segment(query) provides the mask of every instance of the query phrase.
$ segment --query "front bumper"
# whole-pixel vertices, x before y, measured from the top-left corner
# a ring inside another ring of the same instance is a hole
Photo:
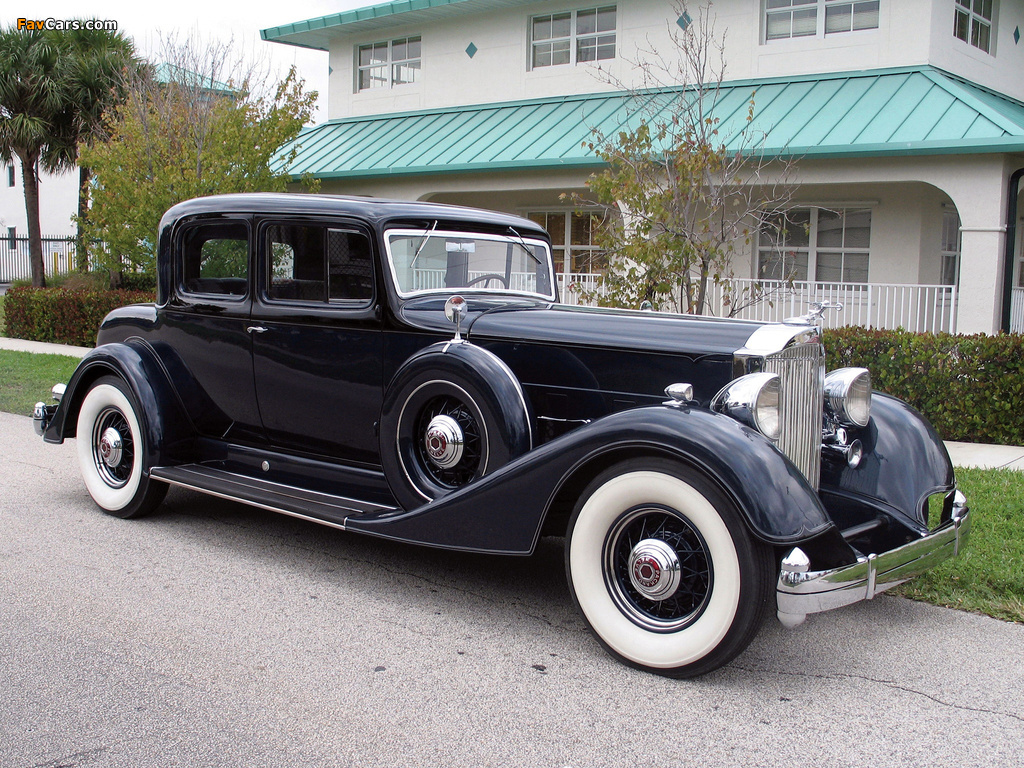
[[[855,564],[825,571],[809,571],[809,558],[801,549],[795,548],[784,558],[777,587],[778,618],[787,628],[800,624],[808,614],[829,610],[872,598],[876,595],[932,568],[941,562],[956,556],[968,538],[971,520],[965,497],[957,490],[950,520],[923,538],[878,555],[873,554],[859,558]]]

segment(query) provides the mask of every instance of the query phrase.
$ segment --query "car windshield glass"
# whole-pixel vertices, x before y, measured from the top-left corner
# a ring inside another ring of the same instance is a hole
[[[386,239],[390,269],[399,293],[405,297],[423,293],[465,290],[533,295],[548,299],[554,298],[550,251],[546,243],[517,234],[510,236],[456,232],[395,229],[388,231]]]

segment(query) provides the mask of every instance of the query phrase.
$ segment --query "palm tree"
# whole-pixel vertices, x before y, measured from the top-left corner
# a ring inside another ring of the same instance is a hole
[[[70,168],[73,164],[66,112],[66,99],[60,77],[60,41],[46,31],[37,30],[22,32],[12,27],[0,31],[0,159],[10,163],[16,155],[21,163],[28,222],[32,285],[45,288],[45,276],[42,253],[39,211],[38,172],[40,167],[55,172]]]
[[[127,69],[137,65],[132,44],[121,33],[83,30],[68,32],[53,30],[20,31],[13,26],[0,30],[0,160],[11,162],[16,155],[21,163],[24,184],[33,286],[45,287],[39,212],[39,169],[51,172],[67,171],[76,165],[80,141],[91,142],[102,135],[109,112],[125,98],[124,76]],[[80,188],[80,212],[84,209]]]

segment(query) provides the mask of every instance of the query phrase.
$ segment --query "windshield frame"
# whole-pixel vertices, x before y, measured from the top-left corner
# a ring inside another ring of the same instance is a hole
[[[394,288],[400,298],[405,299],[428,295],[443,295],[448,296],[459,293],[477,293],[489,295],[504,295],[521,296],[549,301],[557,301],[557,275],[554,270],[551,247],[548,241],[527,233],[501,234],[491,232],[454,229],[439,229],[433,228],[392,227],[385,230],[383,236],[388,272]],[[404,290],[397,273],[395,257],[392,249],[393,239],[398,237],[424,238],[424,245],[432,238],[459,240],[485,240],[511,245],[521,251],[527,246],[526,258],[535,259],[547,270],[551,289],[549,294],[503,287],[493,288],[473,286],[467,287],[450,287]],[[544,255],[540,257],[533,249],[540,247]]]

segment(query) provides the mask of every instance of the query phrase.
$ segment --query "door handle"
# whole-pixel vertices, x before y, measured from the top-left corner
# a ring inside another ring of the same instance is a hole
[[[246,329],[248,333],[252,334],[253,333],[261,334],[267,332],[268,328],[260,326],[248,326]]]

